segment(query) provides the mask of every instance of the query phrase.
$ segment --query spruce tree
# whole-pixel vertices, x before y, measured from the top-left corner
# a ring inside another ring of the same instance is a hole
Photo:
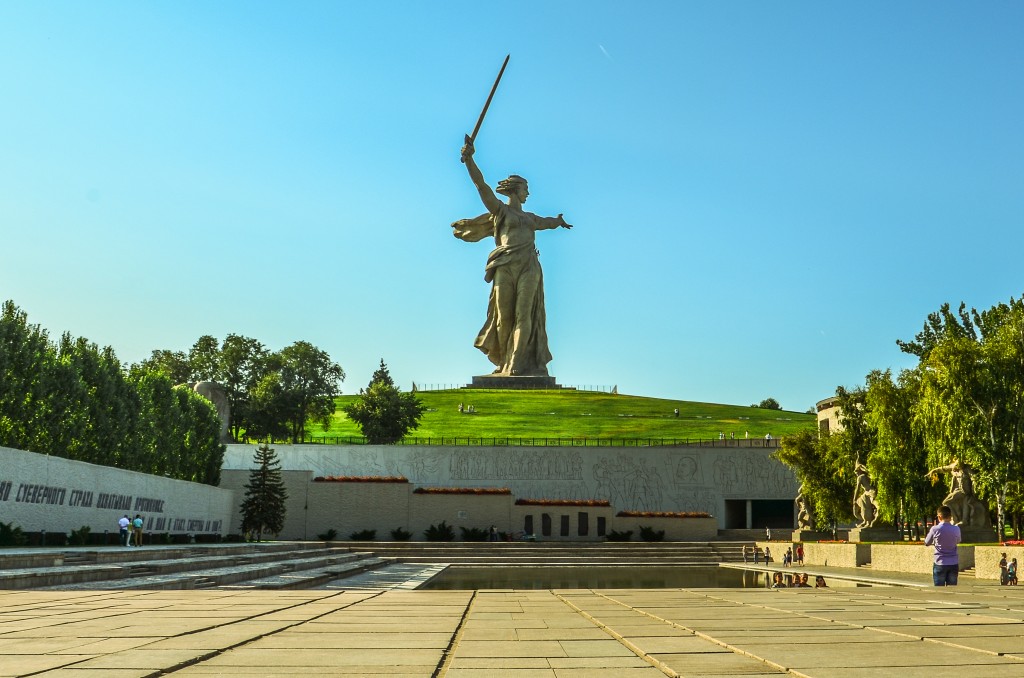
[[[286,510],[287,495],[281,473],[280,463],[273,448],[265,443],[255,451],[254,462],[257,467],[251,470],[244,499],[241,505],[243,535],[254,535],[256,541],[261,541],[264,533],[278,534],[283,528]]]
[[[370,444],[396,444],[409,432],[417,428],[424,409],[421,401],[412,393],[403,393],[395,384],[382,358],[379,368],[375,372],[368,387],[360,391],[360,399],[342,408],[347,417],[357,424]]]

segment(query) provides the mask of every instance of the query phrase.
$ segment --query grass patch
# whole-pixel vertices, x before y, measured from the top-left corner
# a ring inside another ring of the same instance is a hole
[[[769,432],[775,439],[816,426],[816,416],[812,414],[727,405],[578,391],[500,391],[460,389],[417,393],[426,409],[419,428],[410,435],[419,438],[600,438],[629,439],[640,438],[708,440],[717,439],[720,433],[742,440],[746,437],[763,439]],[[360,430],[341,412],[341,407],[359,398],[354,395],[337,397],[338,408],[326,432],[317,427],[309,431],[310,436],[360,437]],[[459,413],[458,405],[475,407],[475,414]],[[677,418],[673,413],[677,407],[680,413]]]

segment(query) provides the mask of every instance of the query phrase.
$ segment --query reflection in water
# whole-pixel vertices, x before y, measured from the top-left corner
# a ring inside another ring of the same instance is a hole
[[[683,588],[766,588],[765,573],[730,568],[653,566],[649,567],[617,566],[482,567],[450,566],[423,585],[421,589],[465,590],[480,589],[513,589],[536,590],[540,589]],[[855,586],[855,583],[830,580],[829,586]]]

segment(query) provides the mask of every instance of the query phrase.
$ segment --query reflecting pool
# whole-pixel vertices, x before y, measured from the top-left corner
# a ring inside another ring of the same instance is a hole
[[[543,589],[720,588],[767,588],[772,573],[766,573],[738,569],[702,566],[594,566],[482,567],[452,565],[418,588],[447,590],[506,589],[536,590]],[[828,587],[848,587],[865,585],[854,582],[829,579]]]

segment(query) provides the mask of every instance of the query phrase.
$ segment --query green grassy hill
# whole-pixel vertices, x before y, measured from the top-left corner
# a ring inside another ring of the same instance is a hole
[[[643,438],[705,440],[718,439],[720,433],[742,439],[748,434],[750,438],[763,438],[769,432],[775,439],[815,425],[816,415],[741,406],[715,404],[580,391],[491,391],[462,389],[417,393],[427,409],[418,428],[411,436],[422,438],[484,437],[489,438],[599,438],[630,439]],[[359,429],[341,413],[341,407],[359,396],[343,396],[337,399],[338,409],[327,432],[312,426],[306,437],[360,436]],[[458,413],[459,403],[476,408],[474,414]],[[678,419],[673,412],[676,407],[680,412]]]

